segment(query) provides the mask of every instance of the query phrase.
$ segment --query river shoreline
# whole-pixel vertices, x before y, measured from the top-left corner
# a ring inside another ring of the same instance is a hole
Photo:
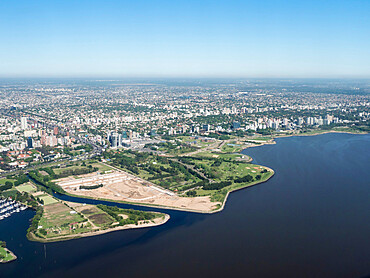
[[[282,138],[297,137],[305,137],[321,135],[328,134],[342,134],[361,135],[365,135],[369,133],[365,132],[357,132],[338,131],[330,130],[332,131],[318,132],[309,134],[303,133],[294,134],[284,135],[273,137],[272,136],[270,140],[263,142],[265,141],[260,141],[260,144],[252,144],[248,146],[244,149],[242,151],[249,148],[262,146],[265,145],[272,145],[276,144],[275,138],[276,139]],[[259,138],[255,139],[256,140]]]
[[[97,231],[83,233],[74,235],[70,235],[59,237],[50,238],[48,239],[37,237],[32,233],[27,234],[27,238],[31,241],[46,243],[65,241],[69,240],[95,236],[109,233],[122,230],[135,229],[139,229],[152,227],[159,226],[164,224],[170,219],[170,215],[166,214],[165,215],[163,220],[162,218],[157,218],[153,220],[155,221],[159,221],[155,223],[146,223],[137,225],[133,224],[126,225],[108,229]]]
[[[227,200],[230,193],[240,190],[263,183],[268,181],[274,176],[275,172],[273,169],[263,166],[269,169],[273,173],[267,180],[263,181],[257,181],[251,184],[235,189],[228,191],[220,208],[214,210],[208,211],[197,210],[161,205],[157,205],[142,203],[131,202],[119,200],[114,200],[110,199],[89,197],[90,196],[77,195],[66,192],[62,195],[84,199],[94,200],[99,201],[104,201],[112,203],[116,203],[132,205],[144,207],[163,209],[188,212],[195,213],[207,214],[211,214],[221,212],[224,208]],[[265,142],[261,142],[260,144],[253,144],[243,149],[240,153],[244,150],[249,148],[262,146],[265,145],[272,145],[276,144],[275,138],[284,138],[296,136],[314,136],[331,133],[353,134],[357,135],[362,134],[368,134],[366,133],[357,133],[341,131],[326,131],[324,132],[319,132],[312,134],[296,134],[286,135],[275,137],[270,140]],[[254,158],[250,157],[250,162],[252,162]],[[110,165],[109,165],[109,167],[116,168]]]
[[[181,208],[168,206],[157,205],[141,203],[127,202],[127,201],[107,199],[103,198],[97,198],[86,196],[81,195],[77,195],[66,192],[62,194],[60,192],[59,194],[78,198],[91,200],[102,201],[113,203],[117,203],[145,207],[163,209],[181,211],[186,212],[206,214],[212,214],[217,213],[223,210],[224,207],[230,193],[244,189],[253,186],[267,182],[270,179],[274,176],[275,172],[274,170],[268,167],[264,166],[262,166],[272,173],[273,174],[266,179],[267,180],[260,181],[256,181],[241,187],[228,191],[220,208],[213,210],[209,211],[195,210],[185,208]],[[191,198],[193,197],[189,197],[187,198]]]
[[[369,134],[366,132],[358,132],[342,131],[328,130],[330,131],[318,132],[314,132],[309,134],[303,133],[294,134],[278,136],[271,139],[280,138],[282,138],[298,136],[313,136],[327,134],[333,133],[344,134],[361,135]]]

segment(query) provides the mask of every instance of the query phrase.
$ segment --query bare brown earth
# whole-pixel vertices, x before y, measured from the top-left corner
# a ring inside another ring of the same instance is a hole
[[[138,224],[129,224],[112,228],[106,228],[112,225],[119,225],[119,222],[112,223],[114,220],[107,214],[101,211],[100,209],[93,205],[82,204],[80,203],[58,201],[57,203],[44,206],[43,218],[46,218],[54,223],[58,227],[54,227],[53,230],[57,231],[58,235],[50,237],[44,238],[31,233],[28,234],[28,238],[35,241],[44,242],[52,242],[72,239],[76,238],[93,236],[120,230],[138,228],[154,227],[166,223],[170,218],[170,216],[166,214],[159,214],[157,218],[145,221],[139,221]],[[72,233],[69,229],[65,230],[60,228],[61,218],[63,223],[74,222],[73,216],[69,211],[74,211],[82,214],[86,221],[73,224],[78,226],[90,227],[88,231],[81,231],[77,233]],[[125,218],[129,217],[126,215],[121,215]]]
[[[216,208],[220,202],[211,202],[210,197],[206,196],[200,197],[180,197],[173,193],[149,182],[129,174],[117,169],[108,174],[104,174],[92,173],[75,177],[69,177],[56,180],[55,182],[63,188],[68,193],[91,198],[104,199],[151,205],[152,206],[170,207],[182,210],[187,210],[203,212],[210,212]],[[102,184],[104,186],[94,189],[81,189],[80,186],[92,186]]]

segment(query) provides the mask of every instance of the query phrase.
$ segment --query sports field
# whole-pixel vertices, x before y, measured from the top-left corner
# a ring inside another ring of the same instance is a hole
[[[40,198],[42,200],[44,205],[47,206],[45,205],[49,205],[59,202],[54,198],[49,195],[46,194],[38,196],[38,198]]]
[[[23,184],[16,187],[16,188],[18,191],[23,193],[24,192],[31,193],[36,192],[36,188],[31,184],[29,183],[25,183],[27,184]]]

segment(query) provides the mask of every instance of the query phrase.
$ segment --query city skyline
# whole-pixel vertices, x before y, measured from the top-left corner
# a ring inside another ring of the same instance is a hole
[[[5,1],[0,4],[0,33],[2,40],[0,47],[0,77],[186,77],[258,77],[357,78],[366,78],[370,76],[370,60],[369,17],[370,3],[366,1],[312,1],[305,3],[294,1],[204,1],[200,2],[192,1],[145,1],[138,3],[123,1],[84,1],[76,3],[72,1],[55,2],[39,1],[35,2],[21,1],[14,2]]]

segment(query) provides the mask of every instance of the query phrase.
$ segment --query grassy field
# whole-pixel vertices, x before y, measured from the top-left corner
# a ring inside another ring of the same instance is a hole
[[[234,142],[226,143],[222,146],[222,152],[230,153],[234,153],[239,152],[242,150],[246,148],[246,146],[242,143],[237,143],[236,141],[232,141]]]
[[[20,185],[16,187],[15,187],[18,191],[23,193],[24,192],[31,193],[36,192],[36,190],[35,185],[34,187],[31,183],[27,183],[25,184]]]
[[[230,160],[240,159],[244,156],[245,157],[247,156],[240,154],[232,154],[216,152],[200,152],[196,154],[193,156],[197,157],[214,158]]]
[[[54,198],[47,194],[42,194],[44,195],[39,195],[38,198],[42,200],[44,205],[48,205],[57,203],[58,201]]]
[[[13,260],[16,258],[10,253],[8,253],[6,249],[2,247],[0,247],[0,261],[4,262],[8,262]]]
[[[60,168],[53,168],[53,170],[55,174],[59,174],[63,172],[68,169],[69,170],[74,170],[79,169],[86,168],[86,167],[78,165],[73,165],[69,166]]]
[[[254,185],[255,184],[263,182],[267,180],[274,174],[273,171],[270,171],[270,170],[265,173],[257,173],[262,176],[259,180],[256,180],[254,175],[254,179],[252,182],[244,183],[234,183],[219,190],[212,190],[196,189],[196,196],[210,196],[212,201],[215,201],[223,203],[228,192],[234,191],[243,188]],[[252,174],[256,175],[256,172]]]
[[[5,185],[6,182],[9,181],[13,183],[15,180],[16,179],[11,179],[4,178],[0,179],[0,185]]]
[[[99,171],[104,172],[113,170],[110,166],[97,162],[93,162],[91,163],[92,167],[96,167],[99,168]]]
[[[199,182],[201,179],[189,171],[186,167],[175,161],[173,161],[167,158],[152,154],[146,153],[138,153],[116,152],[111,154],[111,163],[115,166],[132,173],[137,176],[168,189],[175,190],[173,191],[181,190],[182,187]]]
[[[179,156],[170,158],[160,157],[154,154],[130,152],[116,152],[109,157],[113,165],[129,171],[138,176],[178,193],[183,196],[211,196],[212,199],[218,201],[223,200],[227,192],[261,182],[267,179],[273,175],[274,172],[265,167],[249,163],[250,157],[241,154],[224,152],[203,151],[190,156]],[[243,143],[237,144],[232,144],[225,150],[235,151],[244,148]],[[212,186],[211,184],[217,184]]]
[[[179,136],[171,140],[164,143],[155,144],[159,151],[165,152],[170,155],[182,155],[196,151],[200,149],[206,148],[212,145],[217,145],[218,141],[214,140],[207,141],[205,138],[196,136]]]
[[[264,141],[268,141],[272,139],[272,137],[253,137],[248,139],[253,140]]]
[[[104,210],[95,205],[90,205],[68,202],[64,202],[54,199],[45,193],[46,196],[37,196],[44,200],[47,198],[53,199],[53,203],[49,202],[43,206],[43,211],[40,219],[37,225],[37,229],[30,234],[28,238],[39,241],[57,241],[65,239],[75,238],[87,233],[95,232],[126,225],[129,224],[138,224],[138,222],[134,220],[140,216],[144,216],[144,219],[148,220],[152,219],[152,213],[130,210],[119,209],[115,207],[103,206]],[[163,214],[154,214],[159,217]],[[111,215],[110,210],[114,211]]]
[[[166,146],[159,146],[158,150],[161,151],[165,152],[168,154],[173,155],[177,155],[192,152],[197,150],[198,149],[196,146],[192,145],[188,145],[172,144],[174,145]]]
[[[211,158],[203,157],[201,159],[189,158],[182,159],[184,162],[195,166],[195,168],[204,173],[211,179],[217,182],[220,181],[231,180],[245,176],[250,175],[254,178],[261,173],[259,172],[265,168],[258,165],[252,164],[245,162],[239,162],[235,160],[228,160],[234,157],[228,157],[228,159],[226,160],[221,159],[226,157],[219,156],[216,159],[213,155]]]
[[[50,238],[62,236],[69,235],[76,233],[85,232],[89,231],[88,226],[91,224],[83,222],[84,218],[76,212],[71,213],[73,210],[69,207],[61,202],[57,201],[57,202],[50,204],[44,206],[44,212],[39,222],[39,227],[35,235],[42,238]]]
[[[186,192],[186,195],[191,196],[210,196],[212,201],[215,201],[223,203],[228,192],[236,190],[256,184],[267,180],[273,175],[273,171],[266,167],[249,163],[249,157],[237,154],[233,154],[210,152],[202,152],[193,157],[185,157],[181,158],[181,161],[186,164],[191,165],[198,171],[202,172],[205,176],[209,178],[210,184],[197,187],[190,192]]]
[[[108,166],[98,162],[92,161],[86,161],[85,164],[87,166],[82,166],[80,162],[74,163],[70,165],[67,165],[67,167],[59,168],[53,168],[53,170],[55,174],[59,174],[67,170],[85,169],[86,167],[90,165],[99,169],[99,171],[103,172],[112,170],[112,168]]]

